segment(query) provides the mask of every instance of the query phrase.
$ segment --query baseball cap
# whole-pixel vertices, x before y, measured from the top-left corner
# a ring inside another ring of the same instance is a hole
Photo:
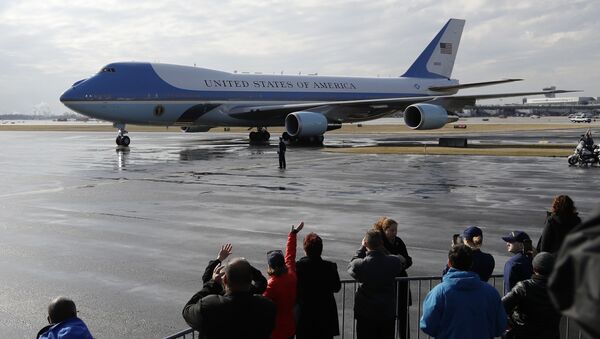
[[[475,226],[471,226],[469,227],[463,231],[463,237],[466,239],[471,239],[476,236],[482,236],[482,231],[479,227]]]
[[[267,261],[269,266],[273,268],[280,267],[284,266],[285,264],[283,253],[281,250],[272,250],[267,252]]]
[[[530,240],[530,238],[525,232],[516,230],[518,231],[514,231],[510,232],[507,236],[502,237],[503,240],[509,243],[518,242],[523,242],[526,240]]]

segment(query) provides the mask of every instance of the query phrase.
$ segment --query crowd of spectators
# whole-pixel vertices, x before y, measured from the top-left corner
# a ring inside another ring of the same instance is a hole
[[[500,336],[507,339],[534,338],[558,339],[561,314],[549,290],[549,279],[555,265],[556,254],[570,231],[580,223],[573,201],[565,195],[555,197],[537,248],[533,248],[531,238],[523,231],[515,230],[502,238],[511,257],[504,265],[503,297],[488,281],[494,269],[495,261],[492,255],[482,251],[483,230],[472,225],[453,238],[442,280],[425,297],[419,327],[423,332],[436,338],[492,338]],[[209,262],[202,277],[203,287],[185,305],[182,314],[186,322],[204,338],[325,339],[330,339],[340,334],[335,294],[341,290],[341,284],[336,263],[322,259],[323,239],[313,231],[303,238],[304,256],[296,261],[297,234],[305,227],[301,221],[297,226],[291,226],[284,251],[274,250],[267,252],[267,278],[244,258],[229,258],[233,249],[232,244],[224,244],[213,261]],[[398,235],[398,222],[383,216],[366,233],[357,251],[348,263],[348,272],[359,284],[354,296],[354,312],[357,339],[409,338],[408,309],[413,304],[408,282],[397,282],[397,277],[408,277],[406,270],[414,263],[404,242]],[[75,303],[68,298],[58,297],[48,307],[48,325],[39,331],[37,338],[93,338],[84,322],[78,318]],[[561,303],[570,305],[568,300],[557,300]]]

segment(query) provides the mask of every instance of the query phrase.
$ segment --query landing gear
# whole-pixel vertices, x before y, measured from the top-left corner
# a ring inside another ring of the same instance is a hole
[[[127,136],[117,136],[116,140],[116,144],[120,146],[125,146],[125,147],[129,146],[130,142],[130,138]]]
[[[286,132],[282,132],[282,138],[288,145],[307,146],[323,146],[324,136],[320,135],[305,137],[291,136]]]
[[[257,144],[268,143],[270,138],[270,133],[263,127],[258,127],[258,131],[253,131],[249,133],[250,143],[255,144]]]
[[[113,123],[113,127],[117,128],[118,130],[118,135],[116,139],[116,143],[119,147],[120,146],[128,147],[131,141],[129,137],[125,135],[129,132],[125,129],[125,124],[121,123]]]

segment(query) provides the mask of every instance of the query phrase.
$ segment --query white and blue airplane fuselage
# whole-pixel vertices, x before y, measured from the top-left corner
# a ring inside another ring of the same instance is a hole
[[[267,126],[285,126],[284,139],[315,138],[320,142],[327,130],[338,128],[344,123],[363,121],[383,117],[402,110],[406,124],[412,129],[429,129],[440,128],[457,118],[453,113],[481,98],[492,98],[518,95],[548,93],[544,92],[517,93],[475,96],[455,96],[460,88],[481,86],[518,80],[513,79],[462,85],[456,80],[450,78],[465,20],[450,19],[403,76],[396,78],[344,77],[333,76],[240,74],[195,67],[156,63],[136,62],[120,62],[107,65],[92,77],[77,82],[61,96],[60,100],[72,110],[94,118],[110,121],[119,129],[118,144],[127,146],[130,140],[126,135],[125,124],[134,124],[168,126],[175,125],[189,132],[205,131],[215,126],[234,126],[255,127],[259,130],[250,136],[253,141],[268,139]]]

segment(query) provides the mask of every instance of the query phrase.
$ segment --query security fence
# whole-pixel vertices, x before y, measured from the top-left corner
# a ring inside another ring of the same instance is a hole
[[[399,284],[404,283],[408,284],[408,297],[412,302],[412,306],[408,306],[407,319],[407,336],[413,339],[430,338],[429,336],[419,330],[419,321],[422,314],[422,306],[424,298],[431,289],[441,282],[442,276],[420,276],[418,277],[406,277],[396,278],[397,291],[400,291]],[[340,335],[336,338],[347,339],[356,339],[356,324],[354,318],[354,304],[355,292],[360,284],[354,280],[343,280],[341,290],[335,296],[338,308],[338,313],[340,328]],[[588,339],[583,336],[576,324],[564,316],[561,322],[561,339]],[[201,338],[198,332],[188,328],[163,339],[192,339]],[[502,275],[493,275],[490,279],[489,283],[497,289],[502,296],[503,284]],[[396,328],[395,338],[401,338],[397,325]]]

